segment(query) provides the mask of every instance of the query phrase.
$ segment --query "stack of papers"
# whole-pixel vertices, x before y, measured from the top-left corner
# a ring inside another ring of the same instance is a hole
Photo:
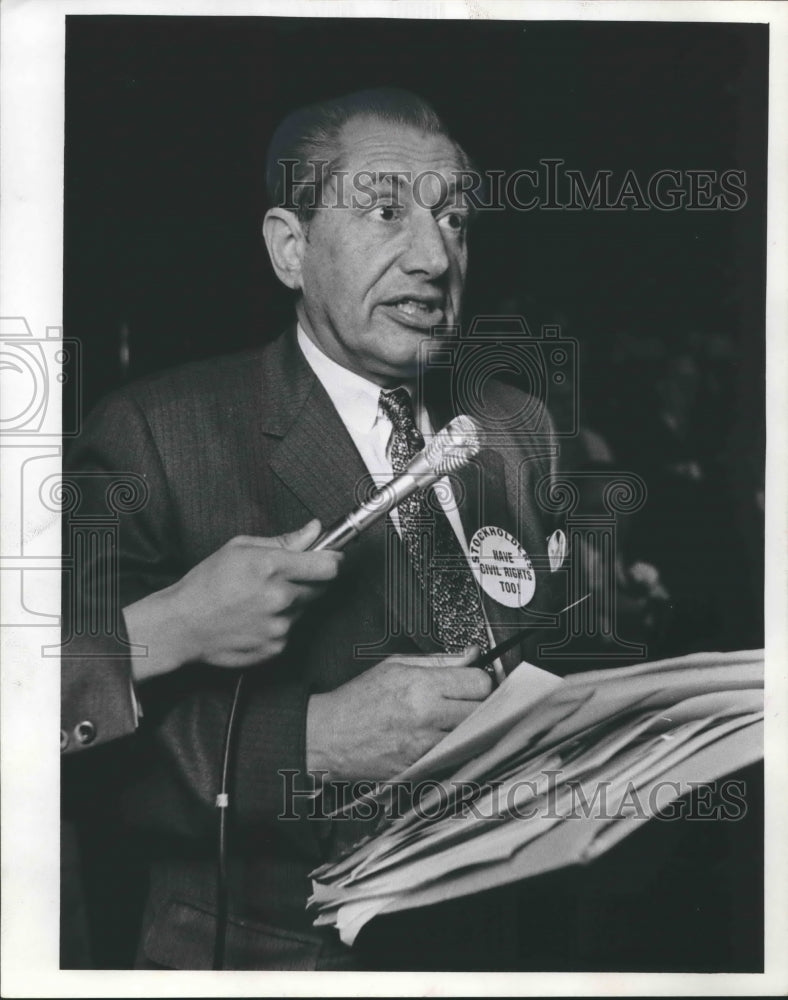
[[[308,905],[316,925],[335,925],[345,943],[352,944],[362,927],[377,914],[418,907],[485,890],[596,857],[690,791],[693,783],[711,782],[763,757],[763,651],[704,653],[623,668],[579,674],[563,680],[523,662],[475,712],[415,764],[364,799],[367,817],[373,806],[382,818],[376,832],[342,858],[312,872],[313,892]],[[408,808],[393,808],[396,787],[408,793]]]

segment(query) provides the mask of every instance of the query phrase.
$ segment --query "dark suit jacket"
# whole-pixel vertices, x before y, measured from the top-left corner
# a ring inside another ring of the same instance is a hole
[[[291,332],[261,350],[190,365],[143,381],[113,394],[93,413],[69,458],[69,469],[81,472],[81,514],[99,510],[106,499],[101,473],[135,473],[148,484],[146,505],[119,516],[119,607],[170,584],[237,534],[272,536],[298,528],[315,515],[327,526],[346,512],[369,480],[361,459],[324,390],[304,360]],[[284,656],[249,673],[238,727],[233,772],[231,915],[227,954],[228,967],[289,969],[351,966],[356,960],[331,931],[313,928],[305,909],[310,871],[359,834],[341,821],[308,818],[315,802],[305,795],[295,801],[296,819],[276,819],[284,810],[282,769],[305,774],[305,718],[309,694],[334,689],[392,652],[436,651],[437,646],[417,622],[414,635],[404,628],[408,568],[392,525],[382,522],[348,547],[341,578],[302,618]],[[122,742],[125,763],[118,767],[122,811],[130,828],[149,843],[151,882],[139,960],[179,968],[209,968],[214,931],[216,806],[223,740],[235,678],[230,671],[195,665],[147,684],[140,693],[144,716],[136,737]],[[486,450],[454,483],[469,537],[480,523],[504,526],[519,538],[534,562],[538,580],[533,602],[520,613],[486,602],[498,640],[525,621],[550,624],[533,615],[557,609],[565,591],[563,573],[550,573],[545,564],[546,539],[553,527],[534,499],[535,483],[550,471],[553,451],[547,426],[506,449]],[[460,906],[481,949],[500,936],[476,904]],[[522,407],[522,394],[502,384],[493,405],[512,413]],[[536,641],[546,635],[537,629],[532,639],[507,659],[538,661]],[[457,957],[440,959],[459,969],[469,942],[450,934]],[[90,639],[93,654],[118,643],[99,636]],[[444,414],[437,405],[433,416],[440,427]],[[450,926],[449,908],[437,919]],[[80,759],[88,767],[94,754]]]
[[[60,740],[61,752],[69,754],[87,749],[92,746],[98,747],[110,741],[133,733],[137,725],[137,715],[134,700],[130,663],[127,657],[109,661],[104,658],[79,658],[72,655],[63,658],[61,670],[61,723]]]

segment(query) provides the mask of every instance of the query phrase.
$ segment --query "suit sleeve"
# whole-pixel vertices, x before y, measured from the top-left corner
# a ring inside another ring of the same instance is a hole
[[[170,478],[143,410],[129,392],[112,396],[91,416],[67,459],[66,475],[79,499],[78,516],[84,521],[107,514],[108,491],[114,489],[117,529],[117,548],[81,547],[86,554],[75,572],[76,586],[63,614],[71,637],[72,658],[64,657],[64,713],[71,712],[75,695],[90,707],[108,737],[134,728],[126,683],[132,672],[121,608],[177,581],[191,568],[181,540],[183,526],[171,494]],[[156,833],[191,838],[209,837],[214,833],[225,731],[238,672],[191,663],[168,675],[145,682],[137,688],[142,714],[136,736],[124,743],[122,809],[133,823]],[[233,766],[235,823],[250,832],[271,825],[283,810],[283,769],[305,774],[305,725],[309,689],[285,658],[250,669],[239,714]],[[116,594],[116,606],[107,617],[118,626],[99,635],[74,635],[76,622],[96,619],[94,595]],[[313,840],[315,824],[290,824],[288,836]],[[306,794],[295,801],[295,815],[305,817],[312,807]]]
[[[61,725],[60,738],[61,752],[69,754],[100,746],[111,741],[134,733],[138,724],[138,710],[128,658],[108,662],[99,658],[63,657],[61,669]]]

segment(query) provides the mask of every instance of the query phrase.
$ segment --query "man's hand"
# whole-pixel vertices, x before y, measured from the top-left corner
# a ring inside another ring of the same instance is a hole
[[[185,663],[199,661],[223,667],[244,667],[270,660],[283,652],[292,626],[310,600],[318,596],[337,575],[342,555],[331,551],[310,552],[304,551],[320,535],[321,525],[315,519],[297,531],[272,538],[237,536],[187,573],[179,582],[130,606],[123,611],[131,643],[148,646],[148,655],[131,658],[135,681],[174,670]]]
[[[472,712],[491,691],[492,682],[486,671],[467,666],[479,653],[472,647],[461,656],[445,654],[426,656],[392,656],[332,692],[311,696],[308,709],[306,745],[308,769],[327,771],[329,780],[384,780],[392,777],[421,756]]]

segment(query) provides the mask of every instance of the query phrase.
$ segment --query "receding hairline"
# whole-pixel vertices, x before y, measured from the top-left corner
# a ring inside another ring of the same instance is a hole
[[[361,110],[343,123],[338,130],[334,140],[336,149],[328,167],[329,174],[347,168],[348,154],[353,150],[348,146],[347,133],[354,127],[360,126],[365,123],[378,124],[386,128],[396,126],[425,138],[437,138],[444,139],[456,158],[456,165],[460,170],[468,169],[471,165],[470,159],[461,145],[445,127],[437,128],[430,128],[405,120],[393,121],[374,110]]]

